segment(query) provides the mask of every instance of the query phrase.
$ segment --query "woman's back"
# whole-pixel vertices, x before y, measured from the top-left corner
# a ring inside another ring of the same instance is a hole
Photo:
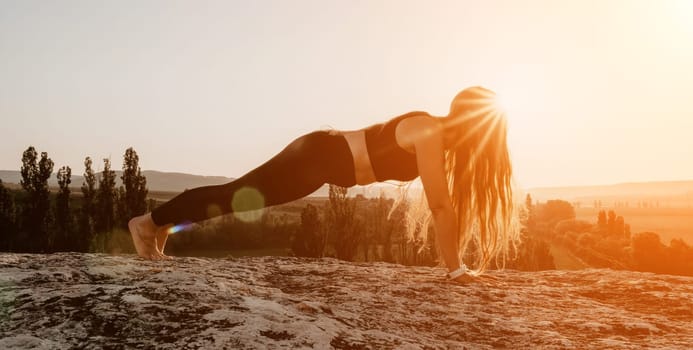
[[[391,119],[385,123],[375,124],[364,129],[367,149],[371,164],[377,181],[393,180],[406,181],[412,180],[418,176],[416,157],[414,153],[408,151],[400,146],[397,142],[395,134],[397,126],[401,121],[410,117],[424,115],[428,116],[428,113],[420,111],[414,111]]]

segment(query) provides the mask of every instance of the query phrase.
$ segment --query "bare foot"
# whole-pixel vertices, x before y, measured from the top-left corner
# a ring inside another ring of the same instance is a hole
[[[143,258],[151,260],[159,260],[163,258],[163,254],[157,249],[156,240],[157,227],[151,218],[151,214],[149,213],[131,219],[128,223],[128,227],[130,232],[138,255]]]
[[[168,225],[164,226],[157,229],[156,236],[156,244],[158,252],[162,255],[162,257],[166,259],[172,258],[164,254],[164,250],[168,236],[169,228],[173,227],[173,223]]]

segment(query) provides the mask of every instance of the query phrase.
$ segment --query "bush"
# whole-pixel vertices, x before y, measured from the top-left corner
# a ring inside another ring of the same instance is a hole
[[[577,241],[578,245],[579,245],[583,247],[593,248],[595,246],[596,240],[596,239],[593,234],[589,233],[590,232],[585,232],[580,235]]]
[[[575,218],[575,211],[572,205],[568,202],[561,200],[549,200],[544,204],[538,207],[537,208],[537,221],[543,221],[548,222],[552,226],[559,222],[563,220]]]
[[[109,232],[98,232],[92,239],[89,246],[89,251],[91,252],[113,254],[132,254],[136,253],[129,231],[121,229],[115,229]]]
[[[293,252],[296,256],[313,257],[322,257],[325,249],[325,232],[322,225],[317,207],[308,203],[301,213],[301,222],[300,227],[297,231],[292,241],[291,248]]]
[[[526,271],[537,271],[555,269],[554,257],[550,252],[550,247],[545,241],[526,232],[524,231],[521,244],[518,246],[515,259],[506,262],[506,267],[508,268]]]
[[[568,219],[562,220],[556,223],[554,230],[555,234],[563,234],[570,231],[580,233],[587,232],[592,229],[593,225],[583,220]]]
[[[651,272],[664,273],[667,269],[666,263],[665,246],[661,243],[659,235],[653,232],[645,232],[634,235],[632,241],[633,257],[636,270],[641,271],[647,271]]]

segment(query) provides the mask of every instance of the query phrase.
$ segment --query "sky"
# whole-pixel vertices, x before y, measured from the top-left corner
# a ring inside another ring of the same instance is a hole
[[[103,168],[102,158],[111,158],[114,168],[120,169],[125,148],[135,147],[143,169],[238,177],[271,157],[297,136],[318,129],[358,129],[413,110],[444,116],[454,95],[466,86],[481,85],[498,92],[509,107],[509,145],[518,184],[523,187],[585,185],[643,181],[693,180],[693,0],[465,1],[300,0],[282,1],[0,1],[0,170],[20,170],[22,152],[30,145],[48,153],[57,166],[71,166],[73,174],[82,174],[84,157],[91,156],[97,169]]]

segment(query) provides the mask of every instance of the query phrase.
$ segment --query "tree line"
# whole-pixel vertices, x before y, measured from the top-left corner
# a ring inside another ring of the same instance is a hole
[[[408,202],[403,201],[396,207],[393,198],[387,198],[382,194],[375,198],[367,198],[362,195],[348,196],[346,188],[330,185],[328,199],[305,199],[265,209],[257,221],[245,221],[231,214],[193,225],[190,229],[176,233],[169,238],[166,249],[169,254],[180,255],[227,256],[235,250],[256,251],[259,255],[278,254],[317,258],[331,257],[349,261],[370,262],[380,261],[408,265],[432,266],[439,264],[439,255],[432,226],[424,228],[418,227],[413,238],[408,237],[405,222]],[[529,271],[554,269],[555,265],[547,243],[524,230],[522,241],[504,267]]]
[[[396,208],[390,213],[395,200],[386,198],[382,193],[378,198],[367,198],[361,195],[351,197],[347,195],[347,188],[330,185],[328,198],[309,198],[282,205],[264,209],[258,220],[245,222],[241,216],[230,214],[193,225],[190,229],[171,235],[167,244],[167,250],[176,255],[199,255],[220,256],[235,250],[253,250],[304,257],[332,257],[349,261],[385,261],[413,265],[435,265],[437,256],[432,235],[428,245],[407,239],[404,223],[406,204]]]
[[[667,246],[656,232],[646,232],[632,233],[630,225],[613,210],[599,210],[595,223],[575,219],[575,209],[570,203],[560,200],[550,200],[546,203],[530,206],[530,218],[528,228],[537,235],[566,248],[575,256],[592,267],[619,269],[693,276],[693,248],[680,238],[673,239]],[[527,202],[532,203],[529,196]]]
[[[382,194],[376,198],[367,198],[361,195],[352,198],[348,197],[346,187],[330,186],[327,202],[320,209],[308,203],[301,213],[300,227],[292,243],[291,248],[295,255],[313,257],[333,256],[339,259],[353,261],[379,261],[392,262],[410,265],[436,265],[438,257],[435,245],[435,236],[430,228],[417,227],[414,239],[406,236],[405,217],[408,203],[405,201],[396,205],[394,199],[388,199]],[[422,236],[427,234],[426,241]]]
[[[108,251],[114,239],[126,240],[123,234],[127,229],[127,222],[131,217],[145,213],[148,208],[147,196],[148,192],[146,178],[141,172],[137,152],[131,147],[124,152],[121,179],[123,184],[116,189],[116,173],[111,168],[111,159],[103,159],[104,167],[100,173],[95,173],[91,157],[85,157],[84,183],[80,186],[81,196],[72,195],[71,183],[72,169],[68,166],[62,166],[56,173],[58,188],[56,193],[51,193],[48,181],[53,174],[54,164],[47,152],[38,153],[33,146],[29,146],[22,154],[21,179],[21,191],[11,191],[5,187],[0,178],[0,251],[29,252],[33,253],[67,251]]]
[[[217,256],[242,249],[309,257],[331,257],[351,261],[381,261],[413,265],[437,265],[439,260],[433,227],[417,227],[413,238],[406,235],[405,218],[408,203],[404,201],[395,206],[395,201],[382,195],[376,198],[367,198],[361,195],[349,197],[346,188],[331,185],[327,199],[307,199],[264,210],[258,220],[245,221],[232,214],[201,222],[170,237],[166,250],[167,254]],[[21,191],[9,190],[0,182],[0,251],[46,253],[63,251],[123,253],[135,253],[126,225],[129,219],[153,209],[157,203],[148,197],[147,181],[141,172],[138,155],[133,148],[127,148],[123,157],[121,185],[116,188],[116,174],[109,159],[103,159],[103,170],[95,173],[92,158],[85,157],[83,179],[79,193],[72,193],[72,169],[68,166],[60,167],[56,173],[58,188],[50,191],[48,181],[53,174],[54,164],[46,152],[38,153],[32,145],[22,154]],[[554,269],[553,259],[545,242],[533,236],[525,229],[522,244],[516,248],[513,258],[505,267],[527,270]]]

